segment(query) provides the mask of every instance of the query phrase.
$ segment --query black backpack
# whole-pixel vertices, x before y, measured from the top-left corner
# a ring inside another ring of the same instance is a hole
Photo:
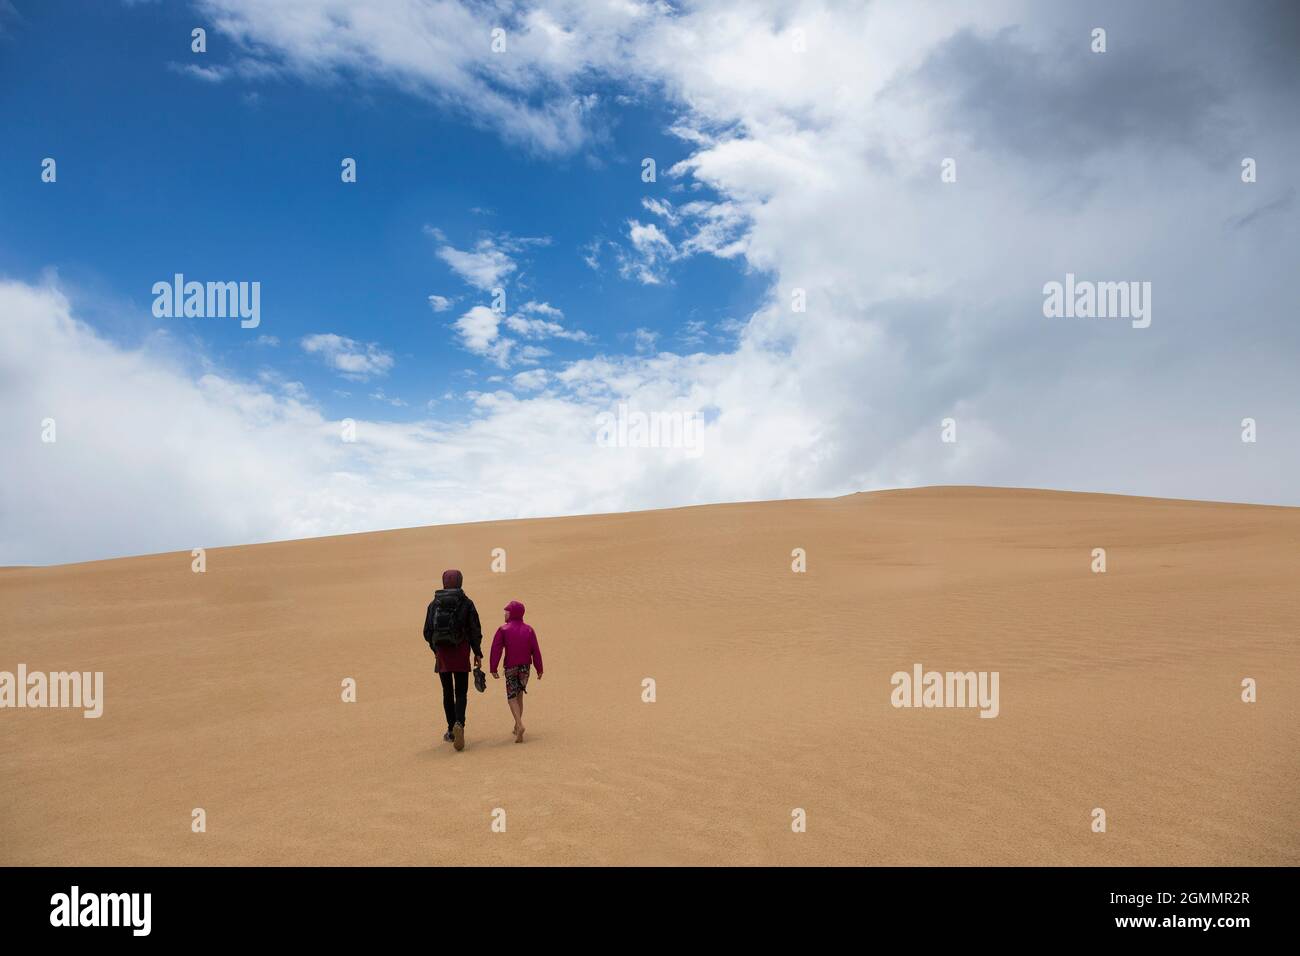
[[[460,645],[468,638],[468,617],[469,601],[460,589],[439,589],[429,607],[426,618],[425,637],[431,647]]]

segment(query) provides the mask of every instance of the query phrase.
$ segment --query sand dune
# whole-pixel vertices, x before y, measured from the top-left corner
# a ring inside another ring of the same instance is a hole
[[[207,573],[191,573],[189,552],[0,573],[0,669],[104,671],[104,717],[85,720],[77,710],[0,709],[0,864],[1300,864],[1300,509],[984,488],[932,488],[845,497],[415,529],[207,551]],[[425,607],[442,567],[461,567],[490,634],[507,599],[523,600],[546,657],[546,679],[529,687],[526,744],[515,746],[501,682],[471,697],[466,751],[443,744],[432,657],[419,635]],[[975,710],[894,708],[889,677],[920,662],[926,669],[1000,672],[1000,714],[983,720]],[[488,573],[492,548],[506,548],[508,573]],[[1258,703],[1241,702],[1242,678],[1258,680]],[[1107,548],[1107,573],[1091,573],[1092,548]],[[791,573],[793,548],[807,549],[807,573]],[[1106,809],[1107,833],[1091,832],[1092,808]],[[194,807],[207,811],[207,833],[190,832]],[[357,680],[358,702],[341,701],[343,678]],[[807,833],[791,832],[792,809],[807,811]],[[491,832],[493,809],[506,810],[506,833]],[[642,679],[656,680],[657,701],[642,702]]]

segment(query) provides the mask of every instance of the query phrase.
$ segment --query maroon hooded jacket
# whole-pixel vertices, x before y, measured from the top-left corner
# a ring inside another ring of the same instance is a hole
[[[491,649],[490,668],[495,675],[504,650],[506,668],[532,663],[540,676],[543,672],[543,665],[535,630],[523,621],[524,605],[517,601],[512,601],[504,607],[510,619],[496,631]]]

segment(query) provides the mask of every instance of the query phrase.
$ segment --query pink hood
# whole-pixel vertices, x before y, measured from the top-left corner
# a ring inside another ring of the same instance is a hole
[[[530,664],[535,667],[539,675],[543,673],[543,665],[535,631],[531,626],[523,621],[524,605],[517,601],[512,601],[504,607],[509,620],[496,631],[492,644],[489,669],[495,674],[504,654],[506,668]]]

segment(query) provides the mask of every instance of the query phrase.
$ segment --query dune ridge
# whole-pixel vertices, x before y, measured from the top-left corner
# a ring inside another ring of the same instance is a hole
[[[104,716],[89,720],[76,710],[0,709],[0,864],[724,864],[1191,865],[1300,863],[1300,646],[1300,509],[1017,489],[940,487],[812,499],[410,529],[208,550],[206,573],[192,573],[188,551],[46,568],[7,568],[0,576],[0,669],[103,671]],[[465,752],[444,745],[432,658],[418,630],[442,568],[461,567],[489,638],[508,599],[523,600],[547,661],[546,679],[529,684],[526,744],[514,745],[501,681],[470,697]],[[918,664],[939,671],[999,671],[1000,713],[892,707],[890,676]],[[1258,680],[1258,703],[1241,702],[1244,677]],[[507,573],[490,573],[493,548],[506,549]],[[207,833],[191,833],[191,809],[206,811]],[[1107,833],[1091,832],[1093,808],[1106,809]],[[807,573],[792,573],[792,549],[806,549]],[[357,681],[357,703],[341,702],[341,681]],[[1106,548],[1107,573],[1090,570],[1095,547]],[[793,810],[806,811],[807,833],[791,832]],[[643,679],[655,680],[656,702],[642,702]],[[506,833],[491,830],[495,809],[506,810]]]

